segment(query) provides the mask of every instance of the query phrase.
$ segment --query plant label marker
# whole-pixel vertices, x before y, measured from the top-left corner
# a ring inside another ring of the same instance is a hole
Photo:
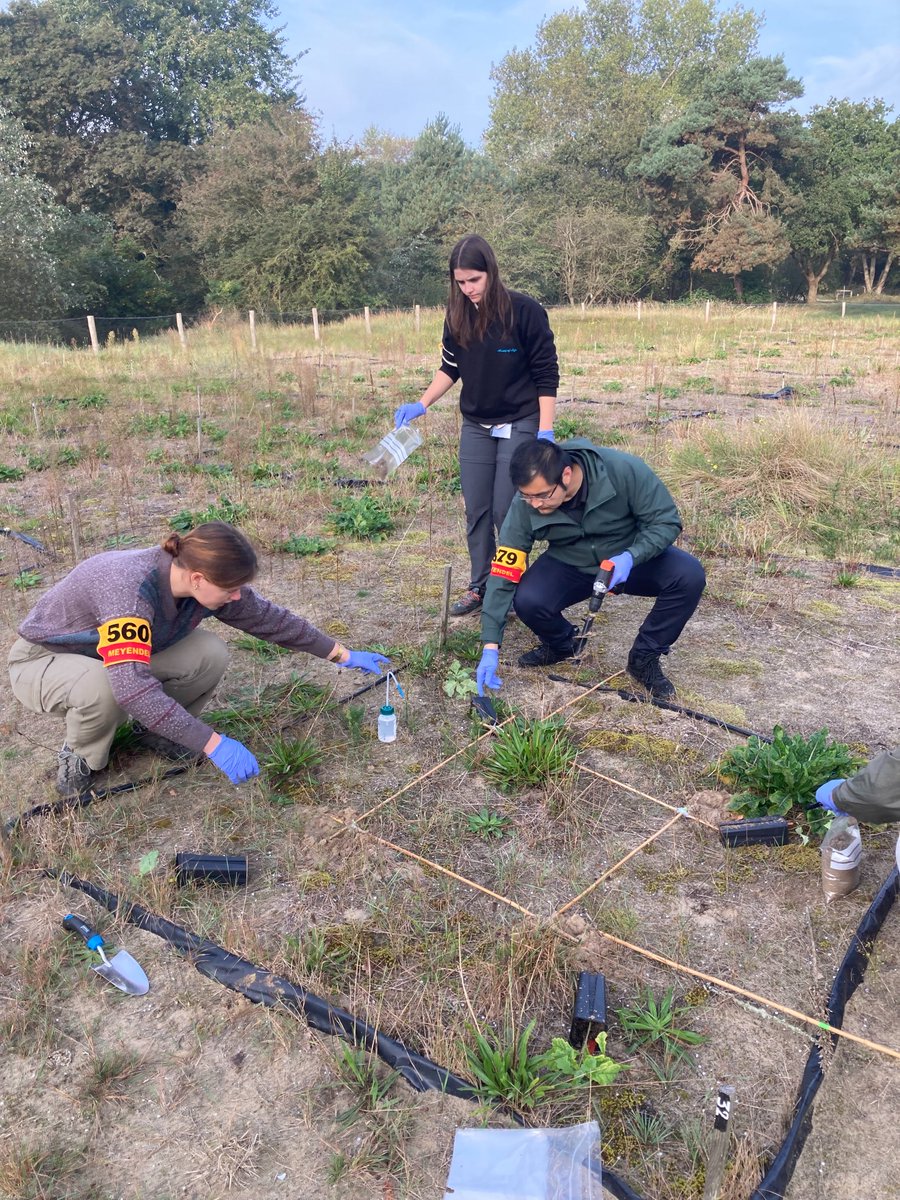
[[[730,1139],[729,1127],[735,1092],[734,1086],[719,1084],[713,1126],[709,1139],[708,1160],[703,1196],[703,1200],[717,1200],[724,1173]]]

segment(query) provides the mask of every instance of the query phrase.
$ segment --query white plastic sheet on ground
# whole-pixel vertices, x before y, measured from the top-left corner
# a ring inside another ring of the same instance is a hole
[[[603,1200],[600,1161],[600,1130],[596,1121],[563,1128],[495,1130],[469,1129],[457,1130],[444,1200]]]

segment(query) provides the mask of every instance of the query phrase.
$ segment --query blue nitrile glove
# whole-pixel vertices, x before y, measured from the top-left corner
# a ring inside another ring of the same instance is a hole
[[[390,665],[390,659],[379,653],[350,650],[348,661],[338,664],[344,667],[378,675],[382,674],[380,663]]]
[[[259,774],[259,764],[252,754],[241,742],[220,734],[222,740],[208,756],[217,768],[225,774],[234,785],[238,785]]]
[[[817,790],[815,796],[816,803],[827,810],[839,816],[847,815],[842,810],[838,809],[831,797],[836,788],[846,780],[842,779],[835,779],[822,784]]]
[[[555,437],[553,429],[547,430],[539,430],[537,434],[537,440],[546,440],[555,443]]]
[[[625,551],[620,554],[612,557],[609,561],[614,565],[614,570],[609,585],[610,591],[618,585],[624,584],[627,580],[633,567],[633,558],[630,552]]]
[[[415,419],[425,414],[426,406],[420,401],[404,404],[395,410],[394,418],[396,430],[410,423]]]
[[[496,673],[499,665],[499,650],[485,647],[476,672],[476,677],[478,696],[484,696],[485,686],[493,690],[499,689],[502,685],[502,681]]]

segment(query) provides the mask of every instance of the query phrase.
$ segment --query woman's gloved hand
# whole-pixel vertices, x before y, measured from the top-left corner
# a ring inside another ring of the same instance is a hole
[[[493,690],[499,689],[502,685],[502,681],[497,674],[499,663],[499,650],[490,648],[484,648],[482,656],[476,671],[476,677],[478,696],[484,696],[485,686]]]
[[[220,734],[221,739],[218,745],[208,755],[213,764],[228,777],[232,784],[238,785],[259,774],[260,769],[256,758],[241,742]]]
[[[396,409],[394,415],[395,425],[395,429],[398,429],[412,422],[412,421],[425,414],[426,406],[420,401],[409,403],[402,405]]]
[[[555,443],[555,435],[553,429],[547,430],[539,430],[536,436],[538,440],[546,440]]]
[[[379,653],[350,650],[348,661],[338,664],[344,667],[378,675],[382,674],[381,664],[385,664],[390,667],[390,659]]]

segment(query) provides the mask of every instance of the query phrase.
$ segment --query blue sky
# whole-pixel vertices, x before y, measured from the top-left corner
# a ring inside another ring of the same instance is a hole
[[[290,52],[309,51],[298,65],[308,106],[320,115],[322,135],[350,141],[372,124],[397,135],[414,136],[440,112],[445,112],[470,144],[477,146],[489,120],[490,70],[511,48],[530,46],[540,21],[555,12],[578,6],[577,0],[517,0],[281,0],[280,17]],[[797,106],[804,109],[835,96],[856,100],[881,96],[900,113],[900,4],[895,0],[772,0],[744,5],[766,14],[759,47],[762,54],[782,54],[791,73],[803,79],[807,93]]]

